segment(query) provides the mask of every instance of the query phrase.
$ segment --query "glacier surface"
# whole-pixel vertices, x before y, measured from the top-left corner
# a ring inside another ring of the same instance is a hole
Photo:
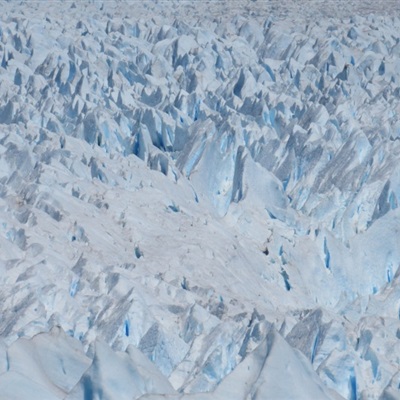
[[[123,0],[110,2],[4,2],[0,28],[0,399],[132,399],[395,399],[400,397],[400,269],[400,118],[400,23],[398,2],[314,2],[307,8],[295,2],[133,2]]]

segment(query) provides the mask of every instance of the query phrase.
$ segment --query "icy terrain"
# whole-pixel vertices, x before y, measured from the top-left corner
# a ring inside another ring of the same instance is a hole
[[[400,3],[378,2],[272,2],[202,2],[54,1],[50,2],[2,2],[0,30],[0,400],[178,399],[216,400],[281,399],[400,399],[400,85]]]

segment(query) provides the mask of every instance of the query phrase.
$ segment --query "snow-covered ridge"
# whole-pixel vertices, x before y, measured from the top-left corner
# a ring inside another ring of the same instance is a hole
[[[0,263],[1,305],[0,398],[21,398],[36,391],[38,398],[155,398],[154,393],[179,398],[186,392],[189,398],[308,398],[372,398],[398,396],[400,319],[398,297],[400,167],[398,31],[400,19],[375,15],[303,21],[281,11],[271,14],[254,2],[219,15],[223,2],[209,5],[216,15],[214,20],[201,17],[202,2],[193,6],[193,14],[182,15],[189,5],[176,2],[175,17],[162,2],[147,2],[131,11],[132,3],[77,4],[60,2],[41,19],[41,4],[7,5],[0,24]],[[291,365],[293,386],[281,379],[286,362]],[[136,393],[127,382],[130,376],[139,388]],[[304,394],[295,382],[306,382]],[[41,372],[30,375],[40,364]],[[41,359],[44,348],[50,355]]]

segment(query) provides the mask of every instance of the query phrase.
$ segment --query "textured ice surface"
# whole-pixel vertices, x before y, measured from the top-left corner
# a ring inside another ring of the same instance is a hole
[[[400,327],[399,244],[400,214],[399,45],[398,2],[313,2],[311,7],[295,2],[156,2],[53,2],[51,8],[39,2],[4,2],[0,22],[0,399],[108,399],[141,398],[248,399],[399,398]]]

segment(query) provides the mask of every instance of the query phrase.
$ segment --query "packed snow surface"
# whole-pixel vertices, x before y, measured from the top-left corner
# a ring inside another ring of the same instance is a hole
[[[0,400],[178,399],[193,400],[304,399],[400,399],[400,16],[399,2],[337,1],[258,1],[179,1],[3,2],[0,23]]]

